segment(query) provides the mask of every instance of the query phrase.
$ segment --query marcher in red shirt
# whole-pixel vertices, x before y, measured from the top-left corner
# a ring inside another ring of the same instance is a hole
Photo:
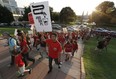
[[[64,46],[64,52],[66,56],[66,57],[65,61],[70,60],[71,60],[72,53],[73,51],[73,47],[72,43],[68,40]]]
[[[55,62],[58,66],[59,69],[61,65],[60,64],[59,60],[62,49],[61,45],[60,44],[57,40],[57,34],[53,33],[51,36],[51,39],[47,39],[46,42],[48,49],[49,65],[49,69],[48,73],[50,73],[52,70],[52,60],[54,59]]]
[[[33,46],[33,47],[37,47],[38,41],[39,39],[37,38],[39,38],[37,34],[35,33],[33,36],[34,41]]]
[[[15,57],[15,63],[19,73],[21,74],[17,77],[21,77],[25,75],[24,74],[25,72],[29,72],[30,75],[31,73],[31,69],[25,69],[25,65],[22,59],[22,55],[20,53],[16,52],[14,53]]]
[[[78,45],[76,41],[74,39],[72,44],[73,46],[73,51],[72,56],[74,56],[74,53],[77,52],[78,49]]]
[[[63,47],[65,42],[65,38],[63,34],[64,33],[59,34],[58,39],[58,40],[62,46]]]
[[[18,34],[18,38],[20,42],[21,52],[20,53],[22,54],[24,63],[25,63],[25,67],[26,66],[28,65],[27,60],[32,61],[34,63],[35,63],[35,59],[34,59],[30,57],[29,56],[29,51],[30,49],[26,41],[27,40],[23,38],[25,37],[21,34]]]

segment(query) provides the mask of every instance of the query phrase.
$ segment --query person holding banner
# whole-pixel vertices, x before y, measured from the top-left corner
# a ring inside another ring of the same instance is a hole
[[[62,46],[60,44],[57,40],[57,34],[54,33],[51,35],[51,39],[47,39],[46,42],[48,49],[49,65],[49,69],[48,73],[50,73],[51,72],[53,67],[52,68],[52,64],[53,58],[55,62],[58,66],[59,69],[61,66],[60,62],[59,61],[61,55],[60,55],[62,50]]]

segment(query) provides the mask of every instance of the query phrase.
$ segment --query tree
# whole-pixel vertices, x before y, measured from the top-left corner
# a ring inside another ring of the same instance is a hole
[[[76,15],[74,11],[69,7],[66,7],[62,9],[60,13],[60,22],[63,23],[68,23],[68,25],[71,21],[72,22],[76,20]]]
[[[59,20],[59,12],[53,12],[52,15],[52,20],[56,22],[60,21]]]
[[[96,24],[104,24],[115,23],[114,20],[115,19],[111,19],[115,17],[116,18],[115,14],[116,16],[116,8],[114,7],[114,3],[109,1],[105,1],[103,2],[96,7],[96,11],[92,12],[92,14],[90,16],[90,22],[96,22]],[[112,21],[111,22],[111,20],[112,20]]]
[[[49,7],[50,13],[51,21],[52,19],[53,8],[51,7]]]
[[[24,21],[28,21],[28,13],[32,11],[31,10],[30,7],[25,7],[24,10],[25,8],[23,18]]]
[[[12,23],[10,22],[14,21],[13,15],[12,12],[10,12],[7,8],[0,5],[0,22],[3,23]]]
[[[108,14],[109,12],[110,14],[110,10],[112,12],[114,8],[114,2],[106,1],[103,2],[96,7],[96,10],[104,13],[108,13],[106,12],[109,10]]]

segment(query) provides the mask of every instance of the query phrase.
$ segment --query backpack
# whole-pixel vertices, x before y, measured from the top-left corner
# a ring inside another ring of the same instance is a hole
[[[11,37],[11,39],[9,41],[12,45],[11,41],[13,38],[16,42],[16,46],[17,45],[16,49],[17,53],[20,53],[21,49],[18,42],[16,38]],[[13,49],[13,51],[14,51],[14,50]]]
[[[9,41],[10,41],[10,43],[13,38],[16,42],[16,45],[19,46],[19,44],[16,38],[12,37],[11,38]]]

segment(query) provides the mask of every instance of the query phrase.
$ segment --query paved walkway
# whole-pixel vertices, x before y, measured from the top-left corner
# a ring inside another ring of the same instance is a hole
[[[29,63],[31,68],[32,67],[33,69],[32,74],[28,75],[30,74],[25,74],[27,75],[22,78],[17,78],[20,79],[80,79],[81,77],[81,61],[80,63],[81,59],[82,51],[83,47],[81,41],[78,42],[79,48],[78,52],[75,53],[75,55],[71,61],[64,62],[64,54],[62,54],[62,59],[63,63],[61,69],[59,69],[56,67],[58,66],[53,63],[53,71],[49,74],[47,74],[48,70],[48,60],[47,58],[39,60],[37,59],[40,57],[39,53],[36,52],[38,51],[33,50],[30,54],[30,56],[34,57],[36,59],[36,63],[34,64],[33,65],[30,61]],[[8,48],[6,47],[0,46],[0,79],[17,79],[16,74],[16,69],[13,65],[13,67],[8,67],[7,65],[9,64],[10,60],[10,54],[8,52]],[[2,40],[0,40],[0,45],[4,43],[4,41]]]

